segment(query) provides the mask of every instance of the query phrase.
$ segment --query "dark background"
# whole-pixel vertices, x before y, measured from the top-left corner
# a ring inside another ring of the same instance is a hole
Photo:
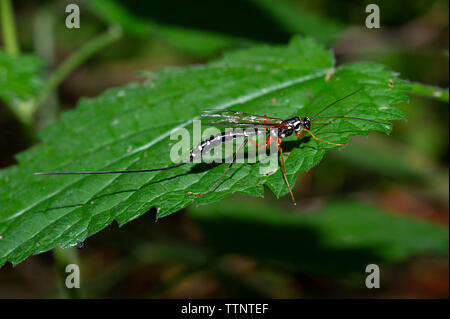
[[[448,233],[448,173],[449,145],[448,130],[449,108],[447,103],[412,95],[409,104],[400,104],[409,121],[396,123],[390,136],[372,132],[369,138],[355,137],[345,152],[329,152],[319,166],[308,172],[300,174],[294,190],[299,206],[292,209],[287,196],[278,200],[267,190],[265,200],[235,195],[228,203],[198,208],[192,207],[155,222],[154,210],[120,228],[115,224],[86,240],[80,249],[70,249],[71,258],[78,259],[82,272],[82,290],[70,293],[61,288],[63,272],[54,251],[31,257],[14,267],[9,264],[0,269],[0,297],[36,298],[45,297],[142,297],[165,298],[267,297],[276,298],[329,297],[448,298],[448,256],[429,251],[400,254],[394,258],[386,257],[390,247],[364,245],[364,231],[360,232],[361,247],[348,249],[338,243],[333,248],[324,242],[325,234],[303,221],[304,215],[325,214],[323,205],[333,199],[352,207],[353,203],[364,203],[388,215],[435,225]],[[146,28],[123,24],[124,36],[87,60],[66,78],[36,117],[32,129],[37,130],[55,121],[62,111],[74,108],[80,97],[95,96],[108,88],[140,80],[137,71],[201,63],[220,56],[223,51],[248,47],[256,43],[285,44],[295,34],[311,35],[335,51],[337,65],[358,61],[371,61],[383,64],[400,73],[403,79],[448,88],[448,1],[378,1],[381,13],[381,29],[368,29],[364,27],[366,2],[360,1],[281,1],[289,10],[279,10],[278,2],[233,0],[227,1],[122,1],[116,2],[137,21],[144,21]],[[22,1],[13,2],[22,52],[36,54],[46,61],[46,73],[50,71],[84,44],[113,23],[104,13],[102,5],[78,1]],[[0,104],[0,166],[5,167],[15,164],[14,155],[34,143],[7,109]],[[374,260],[382,265],[382,288],[374,291],[364,287],[364,266]],[[81,28],[69,30],[64,27],[67,3],[79,3],[81,11]],[[259,219],[258,210],[269,216],[285,215],[295,218],[281,223]],[[395,236],[407,242],[417,240],[413,233],[399,231]],[[380,222],[378,234],[382,238],[384,225]],[[334,225],[340,228],[339,217]],[[360,227],[370,230],[367,224]]]

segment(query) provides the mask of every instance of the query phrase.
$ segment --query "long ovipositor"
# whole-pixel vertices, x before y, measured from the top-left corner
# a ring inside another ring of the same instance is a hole
[[[214,135],[209,138],[202,141],[192,148],[189,154],[187,161],[174,165],[166,167],[150,169],[136,170],[110,171],[97,171],[75,172],[35,172],[34,175],[78,175],[101,174],[135,173],[160,171],[175,168],[192,162],[197,159],[201,158],[204,154],[208,154],[212,150],[225,142],[240,138],[266,134],[269,133],[269,130],[263,129],[248,129],[246,130],[235,130],[221,133]]]
[[[317,141],[332,145],[341,146],[345,144],[330,142],[319,138],[310,130],[312,125],[327,125],[331,123],[333,119],[340,119],[357,120],[386,125],[392,125],[388,123],[371,119],[342,115],[318,116],[337,103],[346,99],[362,91],[364,88],[359,88],[327,105],[311,117],[300,117],[296,116],[288,119],[284,119],[251,114],[229,110],[215,110],[202,112],[202,119],[211,121],[208,125],[213,125],[237,128],[241,130],[228,131],[214,135],[196,145],[190,152],[188,159],[184,162],[171,166],[161,168],[137,170],[113,171],[71,172],[61,172],[33,173],[36,175],[64,175],[87,174],[106,174],[129,173],[135,173],[159,171],[171,169],[190,163],[198,159],[223,143],[232,140],[243,137],[244,141],[239,148],[233,155],[233,158],[228,167],[222,175],[208,191],[201,193],[195,193],[196,196],[202,196],[213,190],[233,164],[236,158],[237,154],[246,144],[250,140],[253,144],[258,145],[251,137],[264,134],[271,134],[264,145],[259,145],[261,147],[266,147],[270,145],[272,141],[276,140],[280,154],[282,169],[282,173],[294,204],[295,204],[295,199],[286,177],[283,156],[283,151],[280,145],[283,138],[290,136],[295,133],[298,138],[302,138],[306,132]],[[312,123],[317,119],[329,119],[329,123]],[[191,191],[187,193],[193,195]]]

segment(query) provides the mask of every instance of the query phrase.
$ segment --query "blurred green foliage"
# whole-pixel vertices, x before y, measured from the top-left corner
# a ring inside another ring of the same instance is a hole
[[[202,56],[208,56],[235,47],[248,46],[254,42],[268,42],[277,43],[289,41],[289,35],[298,33],[312,36],[327,43],[331,41],[342,28],[341,24],[320,17],[298,6],[284,2],[267,0],[243,1],[235,0],[224,2],[218,2],[211,6],[209,1],[197,1],[190,3],[183,1],[172,1],[156,2],[101,0],[89,1],[89,6],[100,16],[110,23],[118,23],[129,33],[146,39],[151,35],[158,37],[191,54]]]
[[[240,199],[224,201],[218,204],[188,209],[191,215],[204,234],[206,241],[213,251],[225,254],[234,253],[246,255],[277,265],[281,264],[289,269],[313,274],[342,275],[353,272],[362,273],[367,265],[373,263],[381,266],[388,262],[399,261],[412,255],[437,254],[448,257],[449,242],[448,231],[443,227],[418,220],[396,216],[373,206],[353,201],[331,201],[319,208],[312,211],[306,211],[301,208],[288,210],[266,205],[260,202]]]
[[[189,214],[176,214],[155,223],[153,211],[119,229],[111,227],[86,240],[85,248],[79,251],[87,296],[202,297],[288,297],[317,296],[448,297],[448,208],[449,112],[448,103],[412,95],[409,105],[404,102],[398,106],[407,114],[408,122],[397,121],[391,135],[371,134],[370,138],[354,137],[344,151],[328,152],[321,164],[300,175],[294,191],[301,208],[296,210],[283,200],[273,201],[268,191],[265,199],[230,201],[190,209]],[[448,88],[448,1],[379,1],[382,29],[368,30],[364,28],[366,2],[245,0],[216,4],[204,1],[186,4],[179,1],[69,1],[80,4],[82,15],[82,28],[69,30],[64,27],[66,1],[14,2],[21,51],[40,55],[37,43],[45,36],[49,55],[39,56],[50,68],[59,64],[111,24],[117,24],[124,29],[124,36],[106,49],[99,51],[65,79],[56,91],[55,108],[72,109],[80,97],[97,95],[108,88],[139,80],[135,71],[199,63],[235,48],[249,47],[257,43],[286,43],[291,36],[298,33],[311,36],[333,48],[338,65],[363,61],[379,63],[399,72],[407,80]],[[0,270],[0,296],[32,297],[59,296],[52,268],[54,261],[50,254],[40,254],[13,268],[9,264]],[[26,137],[42,122],[39,116],[25,131],[8,108],[0,109],[0,152],[2,166],[16,163],[13,155],[30,146],[33,140]],[[382,289],[368,292],[362,285],[364,263],[382,263]],[[15,90],[0,76],[0,95],[4,103],[18,95],[33,96],[34,86],[24,79],[15,82]],[[42,13],[53,17],[53,33],[37,35],[37,16]],[[255,103],[253,111],[271,112],[272,103]],[[3,174],[12,176],[17,173],[17,165],[3,169]],[[3,57],[0,70],[10,63],[11,57]],[[52,119],[43,107],[41,117]],[[354,198],[350,200],[327,201],[333,198]],[[317,201],[326,202],[319,208],[313,204]],[[359,198],[372,204],[362,204]]]
[[[20,169],[0,171],[0,195],[3,205],[0,215],[0,232],[4,238],[0,243],[0,264],[9,261],[17,263],[32,254],[46,251],[58,245],[65,247],[72,246],[105,227],[115,220],[123,224],[143,214],[152,206],[158,209],[158,217],[164,217],[196,202],[213,202],[237,192],[259,196],[263,196],[263,185],[267,185],[278,198],[289,192],[278,164],[273,172],[264,174],[260,168],[268,165],[259,161],[254,164],[236,163],[222,184],[207,196],[197,199],[188,195],[188,191],[204,192],[213,184],[229,164],[225,163],[211,167],[204,164],[148,174],[100,176],[96,175],[36,177],[32,172],[130,170],[171,166],[170,137],[172,130],[188,127],[191,136],[195,135],[192,122],[203,109],[221,110],[228,108],[263,115],[258,109],[264,104],[270,106],[269,116],[285,117],[291,112],[312,116],[334,101],[360,88],[365,89],[333,107],[331,115],[360,117],[382,122],[404,118],[403,112],[389,105],[407,100],[405,84],[382,66],[369,64],[356,64],[339,67],[328,81],[323,78],[332,66],[332,55],[311,39],[296,37],[286,47],[259,46],[228,54],[221,59],[203,66],[162,70],[150,75],[149,82],[113,89],[94,99],[84,100],[75,111],[63,114],[60,122],[41,131],[42,144],[17,155]],[[297,145],[286,146],[286,177],[294,184],[298,173],[313,167],[320,161],[326,150],[337,147],[305,137],[302,142],[292,141]],[[311,130],[321,138],[337,143],[346,143],[350,135],[368,135],[370,129],[389,133],[393,127],[387,124],[347,119],[336,119],[331,124]],[[390,80],[396,83],[394,87],[388,86]]]

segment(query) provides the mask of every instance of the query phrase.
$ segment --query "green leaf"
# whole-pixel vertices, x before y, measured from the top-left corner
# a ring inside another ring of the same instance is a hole
[[[42,82],[38,74],[38,73],[42,67],[42,61],[35,57],[30,55],[24,55],[12,56],[0,50],[0,99],[6,102],[10,102],[17,99],[24,100],[34,95],[42,86]]]
[[[374,263],[380,265],[391,262],[397,262],[413,256],[435,254],[448,257],[449,239],[448,230],[441,226],[407,217],[402,217],[382,210],[373,206],[352,201],[332,201],[313,211],[277,209],[274,205],[235,199],[189,209],[190,215],[201,230],[208,247],[221,254],[237,253],[247,255],[268,262],[285,266],[293,269],[316,274],[341,275],[348,273],[364,273],[366,265]]]
[[[284,118],[295,114],[312,115],[329,103],[359,88],[365,89],[327,111],[331,115],[359,116],[382,121],[404,118],[403,113],[389,105],[407,100],[401,80],[382,66],[365,63],[341,66],[330,79],[326,74],[333,66],[333,56],[313,40],[296,37],[288,46],[259,46],[248,50],[234,52],[206,65],[162,70],[153,74],[147,83],[132,84],[107,91],[95,98],[82,99],[75,110],[63,114],[60,121],[40,132],[42,143],[18,155],[19,165],[0,172],[0,237],[0,265],[8,260],[16,264],[31,254],[46,251],[58,245],[65,247],[71,246],[104,228],[115,220],[121,225],[143,214],[152,207],[158,207],[157,217],[166,216],[195,202],[204,203],[217,201],[235,192],[262,196],[264,183],[278,196],[286,194],[287,188],[281,176],[280,169],[268,176],[260,174],[261,163],[249,164],[237,163],[214,192],[198,199],[186,193],[205,191],[216,181],[228,164],[214,165],[191,164],[170,170],[141,174],[34,176],[32,172],[59,171],[116,170],[154,168],[172,165],[170,158],[171,142],[169,138],[171,130],[184,127],[192,133],[192,121],[205,109],[229,109]],[[287,153],[286,172],[292,186],[297,174],[318,164],[326,150],[337,147],[308,139],[299,140],[292,138],[284,147]],[[389,132],[392,127],[370,122],[340,119],[327,126],[314,127],[313,131],[323,139],[344,144],[350,135],[366,135],[372,129]]]

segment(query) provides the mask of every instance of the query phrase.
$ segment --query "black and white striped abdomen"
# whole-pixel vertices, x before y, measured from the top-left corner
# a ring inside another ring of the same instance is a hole
[[[202,157],[203,154],[207,154],[216,147],[222,144],[222,143],[243,137],[247,137],[266,134],[270,131],[266,130],[254,130],[238,130],[220,133],[202,141],[193,148],[190,153],[189,161],[193,161],[197,159]]]

